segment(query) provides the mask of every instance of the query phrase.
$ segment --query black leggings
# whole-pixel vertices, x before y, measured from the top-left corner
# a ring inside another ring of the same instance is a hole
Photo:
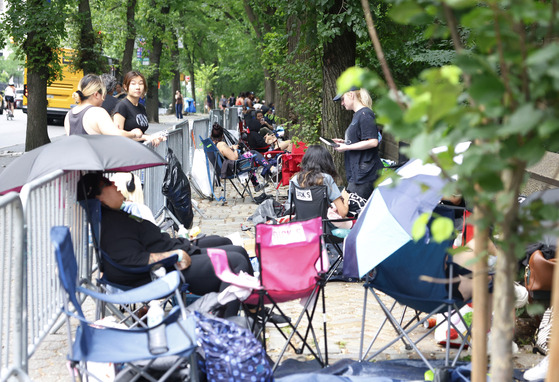
[[[189,286],[189,290],[195,294],[202,295],[213,292],[222,292],[229,284],[222,281],[216,275],[212,264],[207,252],[207,247],[201,249],[198,253],[191,255],[192,263],[190,267],[182,271]],[[237,275],[241,270],[252,275],[253,271],[248,254],[244,248],[230,244],[226,245],[211,246],[225,250],[231,270]],[[237,299],[226,305],[224,317],[234,316],[238,314],[240,303]],[[200,238],[199,246],[206,244]]]

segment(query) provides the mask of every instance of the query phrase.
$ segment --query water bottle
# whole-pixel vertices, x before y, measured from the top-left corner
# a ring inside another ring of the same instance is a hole
[[[163,320],[164,316],[164,312],[158,301],[154,300],[149,303],[149,309],[147,314],[148,332],[148,344],[150,352],[155,355],[164,353],[168,351],[166,336],[166,325],[159,325]]]

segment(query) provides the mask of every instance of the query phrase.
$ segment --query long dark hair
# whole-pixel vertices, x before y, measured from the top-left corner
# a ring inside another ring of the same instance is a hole
[[[312,145],[307,148],[300,165],[301,170],[297,176],[298,183],[302,187],[308,187],[316,185],[323,185],[323,178],[322,173],[330,174],[335,181],[338,179],[338,174],[335,168],[332,156],[326,148],[320,145]]]

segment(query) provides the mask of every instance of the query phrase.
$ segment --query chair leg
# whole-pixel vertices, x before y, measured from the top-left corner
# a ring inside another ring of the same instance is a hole
[[[316,300],[311,313],[308,313],[308,309],[311,302],[320,297],[318,293],[324,293],[323,289],[319,285],[311,294],[308,298],[295,324],[289,323],[292,330],[288,337],[280,330],[279,330],[286,340],[285,344],[280,352],[277,360],[272,369],[273,373],[279,365],[288,346],[293,347],[299,354],[306,347],[313,356],[315,357],[322,367],[326,366],[322,356],[314,328],[312,326],[312,321],[316,307]],[[309,326],[306,331],[305,336],[302,336],[298,329],[302,320],[305,315],[307,316]],[[300,350],[295,348],[291,343],[292,340],[295,335],[303,342],[302,348]],[[311,347],[306,340],[310,331],[316,348],[316,353]],[[273,303],[274,307],[283,315],[284,314],[277,304]]]

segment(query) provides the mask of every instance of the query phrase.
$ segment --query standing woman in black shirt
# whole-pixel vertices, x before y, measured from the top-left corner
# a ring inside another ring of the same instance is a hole
[[[341,100],[341,104],[348,110],[354,111],[354,115],[351,123],[345,133],[344,139],[335,138],[334,141],[340,145],[334,149],[339,152],[344,152],[346,175],[348,183],[347,189],[348,193],[354,193],[365,199],[369,198],[374,188],[374,183],[378,176],[379,171],[383,168],[378,152],[379,141],[378,136],[378,131],[373,111],[371,110],[372,100],[366,89],[353,87],[349,91],[341,95],[335,96],[334,101]]]
[[[136,128],[140,129],[144,134],[141,140],[146,140],[151,141],[154,146],[158,145],[162,139],[161,137],[153,137],[145,133],[149,126],[147,114],[145,107],[139,102],[141,97],[145,97],[147,91],[146,86],[146,79],[140,72],[134,71],[130,71],[124,76],[123,83],[123,87],[127,94],[115,107],[113,113],[113,119],[116,127],[123,130],[130,131]]]

